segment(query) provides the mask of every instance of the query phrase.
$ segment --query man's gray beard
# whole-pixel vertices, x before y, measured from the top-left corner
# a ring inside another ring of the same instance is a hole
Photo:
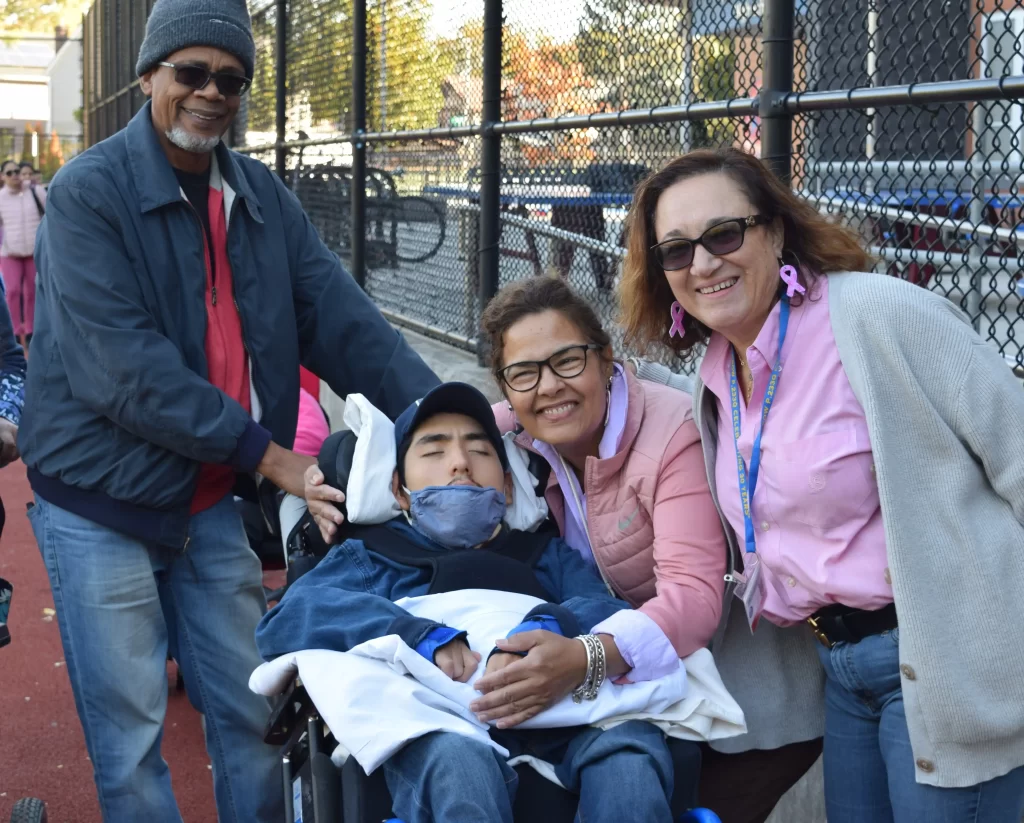
[[[220,136],[206,138],[197,136],[189,132],[181,126],[176,126],[164,133],[168,140],[174,145],[183,150],[191,153],[204,154],[214,150],[221,140]]]

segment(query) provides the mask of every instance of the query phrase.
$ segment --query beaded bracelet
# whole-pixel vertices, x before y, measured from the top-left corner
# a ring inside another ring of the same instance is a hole
[[[587,654],[587,670],[585,678],[581,684],[572,694],[573,701],[578,704],[584,700],[594,700],[607,676],[607,661],[603,643],[596,635],[582,635],[575,638],[583,644]]]

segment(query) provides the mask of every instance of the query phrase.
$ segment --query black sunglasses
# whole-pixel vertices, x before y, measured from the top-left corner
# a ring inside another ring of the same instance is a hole
[[[587,353],[591,350],[599,350],[604,348],[597,344],[579,344],[561,349],[543,361],[524,361],[512,364],[501,370],[500,375],[507,386],[515,392],[524,392],[532,390],[539,384],[543,368],[547,366],[556,376],[566,379],[578,376],[585,370],[587,363]]]
[[[17,175],[20,175],[20,171],[16,169],[10,169],[3,172],[3,176],[9,177]]]
[[[159,66],[167,67],[174,70],[176,82],[194,90],[202,90],[208,85],[211,79],[215,81],[219,92],[226,97],[233,97],[243,95],[251,86],[251,79],[233,73],[215,72],[210,70],[204,66],[192,64],[175,64],[167,62],[159,62]]]
[[[743,245],[746,230],[751,227],[770,223],[772,219],[762,215],[755,215],[744,218],[727,219],[710,227],[699,237],[694,239],[672,238],[650,247],[663,271],[673,271],[685,268],[692,263],[696,244],[700,244],[710,253],[717,256],[727,254],[737,250]]]

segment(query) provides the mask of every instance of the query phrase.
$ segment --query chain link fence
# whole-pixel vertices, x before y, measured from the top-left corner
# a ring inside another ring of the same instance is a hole
[[[475,6],[440,0],[265,0],[251,4],[257,49],[257,74],[231,138],[235,145],[273,165],[302,202],[322,236],[392,319],[474,351],[481,305],[505,282],[542,272],[567,277],[612,326],[624,243],[624,218],[639,178],[692,147],[734,145],[758,155],[822,210],[856,227],[878,261],[876,268],[942,293],[962,306],[1010,365],[1024,370],[1021,193],[1024,0],[553,0],[486,0]],[[91,141],[116,130],[141,103],[131,70],[150,1],[99,0],[87,20],[87,110]]]

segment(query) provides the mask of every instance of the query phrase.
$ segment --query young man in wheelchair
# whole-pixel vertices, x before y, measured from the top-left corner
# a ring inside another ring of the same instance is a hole
[[[393,602],[401,598],[466,589],[489,589],[535,596],[546,602],[530,611],[513,631],[547,631],[563,637],[564,653],[580,659],[581,683],[575,685],[574,699],[592,698],[605,678],[623,678],[631,668],[600,623],[629,605],[614,598],[580,557],[551,531],[512,531],[502,522],[512,487],[507,455],[487,400],[469,385],[450,383],[436,388],[406,411],[395,424],[397,463],[391,488],[403,515],[381,526],[348,526],[350,537],[292,585],[280,603],[265,616],[257,632],[257,643],[265,660],[303,649],[346,651],[366,641],[395,634],[454,680],[467,683],[480,666],[493,673],[516,658],[496,647],[485,661],[469,648],[464,631],[409,614]],[[651,723],[635,720],[604,730],[588,726],[530,731],[492,729],[492,737],[511,752],[531,753],[552,764],[562,785],[579,795],[580,819],[591,821],[670,821],[674,765],[662,732]],[[383,763],[395,815],[408,823],[512,823],[517,774],[493,747],[454,732],[434,732],[410,741]]]

